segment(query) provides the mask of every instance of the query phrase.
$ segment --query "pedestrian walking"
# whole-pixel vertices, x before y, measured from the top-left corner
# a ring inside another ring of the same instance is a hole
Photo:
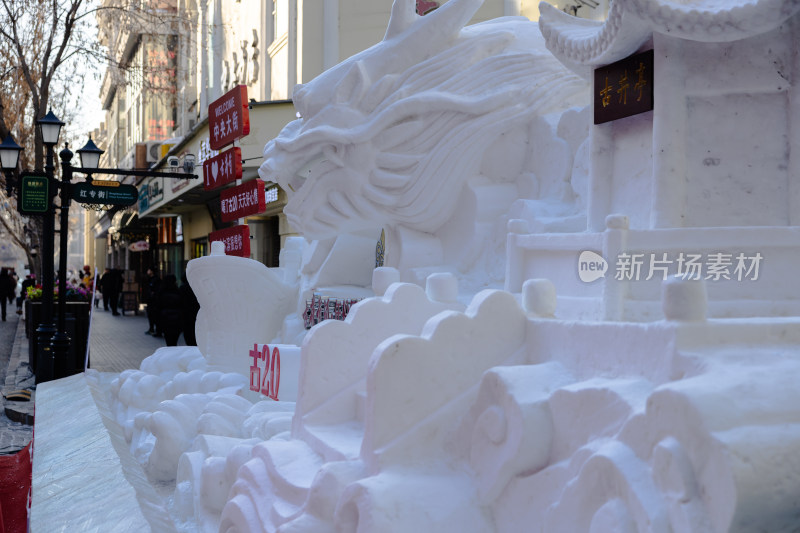
[[[103,295],[103,305],[105,311],[109,311],[110,307],[110,298],[112,291],[112,284],[115,283],[113,275],[110,268],[106,267],[103,274],[100,279],[100,283],[101,291]]]
[[[152,268],[147,268],[146,277],[144,285],[144,301],[146,305],[146,310],[149,323],[149,329],[144,333],[156,336],[161,336],[161,330],[158,325],[159,320],[158,303],[158,296],[161,285],[161,279],[154,272]]]
[[[159,325],[163,333],[167,346],[177,346],[177,342],[181,332],[182,319],[181,306],[181,298],[180,294],[175,276],[170,274],[165,277],[158,295]]]
[[[22,309],[24,302],[27,297],[28,288],[35,286],[35,281],[32,274],[28,274],[24,280],[21,285],[21,293],[18,299],[18,309],[17,314],[22,314]]]
[[[123,269],[112,269],[112,274],[114,282],[112,285],[112,293],[109,298],[112,309],[112,315],[117,316],[121,315],[117,309],[122,307],[121,297],[123,285]]]
[[[182,329],[186,346],[197,346],[195,330],[195,326],[196,318],[200,308],[200,305],[189,283],[185,271],[181,280],[182,283],[179,289],[181,298],[182,316]]]
[[[7,315],[7,303],[11,303],[13,301],[16,291],[16,282],[9,272],[8,268],[2,268],[0,271],[0,308],[2,319],[2,321],[6,321]]]
[[[118,316],[118,300],[120,295],[121,285],[121,276],[118,270],[114,269],[106,268],[100,282],[101,291],[103,296],[103,303],[105,311],[111,310],[114,316]]]

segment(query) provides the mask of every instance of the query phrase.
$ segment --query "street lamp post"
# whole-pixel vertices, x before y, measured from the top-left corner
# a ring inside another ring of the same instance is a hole
[[[71,344],[71,340],[65,330],[66,302],[66,283],[67,261],[69,207],[71,202],[71,193],[70,186],[72,178],[72,169],[70,163],[74,155],[69,149],[67,144],[64,149],[59,153],[62,169],[60,187],[60,201],[59,254],[58,287],[59,294],[57,331],[52,335],[51,346],[54,362],[54,376],[59,377],[67,376],[69,370],[68,357]]]
[[[51,348],[51,339],[57,331],[53,322],[54,260],[55,211],[51,200],[48,200],[48,208],[43,218],[42,269],[42,320],[36,331],[36,364],[37,370],[36,379],[37,383],[52,380],[55,375],[55,360]],[[45,171],[49,186],[49,191],[55,191],[57,186],[54,174],[54,149],[58,141],[61,128],[65,125],[49,110],[46,116],[37,121],[46,151],[46,158]]]

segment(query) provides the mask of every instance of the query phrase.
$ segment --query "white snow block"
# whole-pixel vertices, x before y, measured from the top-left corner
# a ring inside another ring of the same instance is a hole
[[[136,491],[126,477],[121,460],[114,447],[83,374],[41,384],[37,386],[30,531],[39,533],[68,532],[140,532],[154,530],[140,509]]]

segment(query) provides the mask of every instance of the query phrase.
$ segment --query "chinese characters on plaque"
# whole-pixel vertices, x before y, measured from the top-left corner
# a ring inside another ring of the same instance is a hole
[[[356,304],[361,299],[345,299],[329,298],[314,294],[311,300],[306,300],[306,307],[303,315],[304,325],[305,329],[309,329],[315,325],[327,319],[344,320],[347,316],[352,305]]]
[[[230,222],[240,218],[264,212],[266,208],[265,199],[265,183],[259,179],[255,179],[241,185],[224,190],[220,193],[221,205],[221,217],[224,222]]]
[[[629,57],[609,65],[595,69],[593,94],[594,104],[594,124],[600,124],[652,110],[654,104],[653,81],[653,49]]]
[[[235,141],[249,134],[250,128],[248,103],[246,86],[242,85],[236,87],[209,105],[210,148],[214,150],[218,150]]]
[[[234,147],[222,153],[206,160],[203,165],[204,189],[211,190],[233,182],[242,177],[242,164],[241,149],[238,147]]]
[[[209,233],[209,242],[220,241],[224,243],[226,255],[232,255],[242,257],[249,257],[250,253],[250,237],[249,226],[245,225],[240,225],[229,228],[227,228]]]

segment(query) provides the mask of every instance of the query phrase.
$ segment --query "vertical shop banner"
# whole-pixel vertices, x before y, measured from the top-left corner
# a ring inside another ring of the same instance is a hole
[[[250,128],[247,89],[246,85],[239,85],[209,105],[210,148],[214,150],[218,150],[231,143],[249,134]]]
[[[206,160],[203,164],[204,190],[212,190],[242,178],[242,165],[241,148],[235,147]]]
[[[209,242],[220,241],[224,243],[226,255],[230,255],[242,257],[250,257],[250,234],[248,225],[240,225],[216,231],[209,234]]]
[[[221,217],[224,222],[231,222],[237,219],[257,214],[262,213],[266,210],[265,193],[265,183],[259,179],[255,179],[241,185],[224,190],[220,193],[221,207]]]

